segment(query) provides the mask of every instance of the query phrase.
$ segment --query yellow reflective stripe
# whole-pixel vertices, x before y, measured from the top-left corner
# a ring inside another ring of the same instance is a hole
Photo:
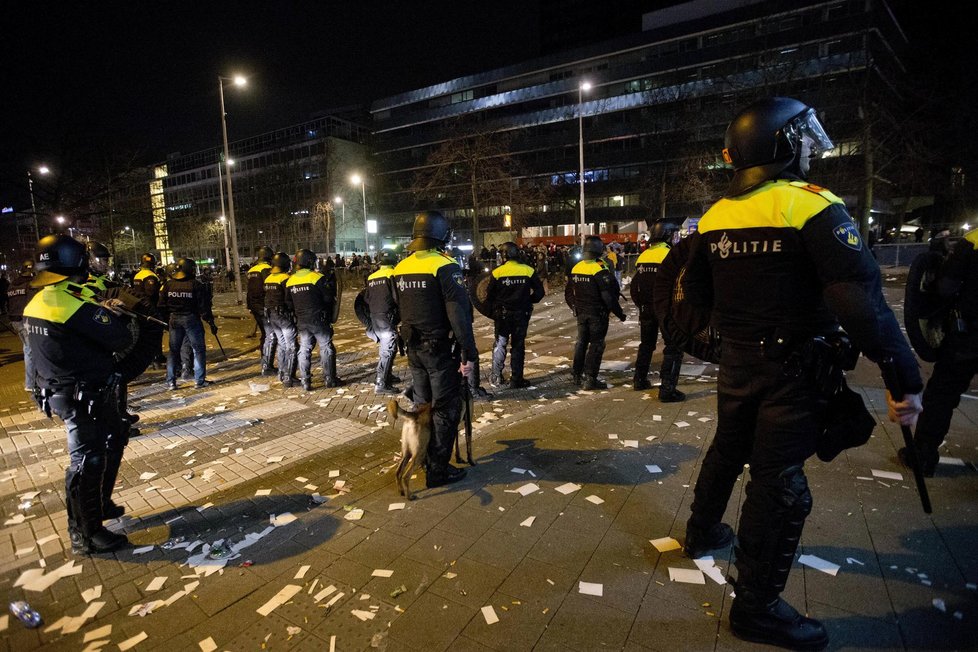
[[[807,221],[830,205],[844,202],[828,191],[821,189],[817,192],[805,182],[791,182],[784,179],[766,183],[751,192],[731,198],[720,199],[703,217],[696,228],[702,233],[718,230],[765,227],[802,229]]]
[[[394,275],[394,268],[391,266],[383,266],[369,276],[367,280],[372,280],[380,278],[388,278]]]
[[[571,272],[572,274],[587,275],[594,275],[607,268],[604,264],[598,261],[586,260],[582,260],[575,265]]]
[[[267,263],[261,262],[256,264],[249,269],[247,273],[260,272],[265,269],[269,269],[272,267]]]
[[[323,275],[312,270],[302,269],[290,276],[286,284],[287,287],[303,284],[315,284]]]
[[[531,277],[535,271],[532,267],[515,261],[507,261],[507,262],[491,271],[494,278],[509,277]]]
[[[141,269],[134,277],[134,281],[140,281],[150,276],[158,280],[158,276],[151,270],[145,269]]]
[[[657,243],[642,252],[636,261],[636,264],[657,264],[662,262],[671,248],[665,243]]]
[[[274,274],[270,274],[265,280],[265,283],[280,283],[290,278],[290,275],[286,273],[278,273]]]
[[[45,287],[33,297],[24,310],[24,316],[43,320],[55,323],[65,323],[87,302],[74,296],[67,291],[66,282],[62,282],[57,284]]]
[[[446,265],[453,264],[455,260],[442,254],[437,251],[430,250],[416,252],[399,263],[393,270],[393,275],[429,274],[435,275],[440,268]]]
[[[975,229],[965,234],[964,239],[972,243],[974,249],[978,250],[978,229]]]
[[[104,292],[107,288],[104,278],[99,276],[90,275],[88,280],[85,285],[90,287],[94,286],[98,290]]]

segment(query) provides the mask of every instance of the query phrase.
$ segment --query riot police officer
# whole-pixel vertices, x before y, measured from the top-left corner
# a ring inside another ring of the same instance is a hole
[[[21,266],[18,276],[13,279],[6,291],[8,316],[12,329],[16,332],[22,343],[25,372],[24,390],[33,392],[35,387],[35,367],[30,348],[30,342],[25,329],[23,319],[24,310],[37,291],[31,284],[34,274],[34,260],[25,260]]]
[[[937,353],[937,359],[923,394],[923,411],[920,415],[914,437],[917,459],[925,476],[933,477],[939,458],[938,450],[949,430],[953,412],[958,405],[962,394],[967,391],[978,369],[978,228],[967,233],[956,243],[941,267],[936,287],[939,297],[951,304],[951,323]],[[906,449],[899,449],[900,460],[909,466]]]
[[[161,279],[156,272],[157,260],[156,255],[146,251],[141,258],[140,268],[133,277],[132,293],[148,302],[149,308],[149,314],[155,317],[158,316],[159,295],[161,286]],[[162,337],[160,337],[159,350],[153,362],[156,369],[158,364],[165,364],[166,359],[162,352]]]
[[[38,242],[37,263],[38,275],[31,284],[43,288],[30,302],[24,311],[24,320],[37,370],[37,399],[48,415],[55,414],[63,420],[67,430],[70,464],[66,472],[66,497],[69,533],[73,552],[77,554],[103,553],[118,549],[128,544],[126,536],[111,532],[104,527],[103,519],[121,515],[122,508],[110,502],[119,466],[109,467],[108,460],[122,456],[121,424],[113,394],[113,357],[131,345],[132,339],[125,322],[116,314],[111,299],[100,305],[92,297],[92,292],[82,285],[88,278],[88,255],[84,245],[65,235],[50,235]]]
[[[640,330],[640,343],[636,357],[633,387],[637,392],[652,388],[647,376],[659,331],[659,325],[654,310],[654,284],[656,271],[670,250],[674,238],[680,227],[673,222],[659,221],[652,227],[649,239],[652,244],[640,254],[636,262],[636,273],[630,284],[630,294],[633,301],[639,308]],[[667,340],[663,331],[664,351],[660,374],[661,382],[658,395],[660,402],[677,402],[685,399],[685,394],[676,388],[682,363],[683,352],[680,347]]]
[[[578,333],[572,367],[574,384],[587,390],[606,389],[608,385],[597,377],[604,351],[610,313],[614,313],[623,323],[627,318],[618,301],[620,289],[612,271],[600,260],[606,248],[600,237],[593,235],[586,237],[583,249],[583,257],[571,270],[565,294],[577,317]]]
[[[324,275],[316,271],[317,259],[315,253],[307,249],[299,249],[294,258],[296,270],[286,283],[286,305],[294,313],[299,334],[299,350],[298,357],[299,373],[304,391],[311,391],[311,366],[312,350],[318,343],[322,370],[326,387],[331,388],[346,384],[337,376],[336,351],[333,341],[333,330],[332,321],[336,299],[336,277]]]
[[[276,346],[278,350],[278,360],[279,378],[285,387],[292,387],[295,379],[296,365],[296,332],[295,319],[286,303],[286,285],[291,267],[291,260],[285,252],[278,252],[273,256],[271,273],[265,278],[264,289],[264,314],[268,330],[266,341],[266,349],[262,357],[263,362],[262,375],[269,373]]]
[[[487,303],[492,307],[494,319],[494,344],[490,382],[494,387],[503,384],[503,368],[506,356],[507,345],[511,346],[511,368],[510,389],[519,389],[529,385],[524,379],[525,339],[534,305],[544,298],[545,290],[536,270],[520,260],[519,247],[513,242],[505,242],[498,248],[504,264],[492,270],[487,290]]]
[[[262,358],[262,368],[271,367],[274,361],[265,357],[267,333],[264,312],[264,281],[271,272],[271,259],[274,254],[272,248],[266,245],[257,248],[255,256],[256,260],[252,267],[247,270],[247,282],[246,303],[247,307],[252,314],[261,333],[259,351]]]
[[[399,391],[394,385],[392,369],[397,349],[397,327],[400,321],[399,310],[394,296],[393,277],[394,267],[397,262],[396,256],[392,251],[385,249],[378,256],[379,269],[368,277],[365,292],[365,299],[369,312],[371,327],[379,347],[379,361],[376,369],[375,386],[375,394],[395,394]]]
[[[448,220],[439,212],[429,211],[416,215],[408,250],[415,252],[397,265],[393,274],[396,299],[402,320],[401,332],[407,347],[409,365],[413,381],[413,400],[418,403],[432,403],[433,429],[426,460],[426,483],[429,488],[455,482],[463,478],[466,472],[449,464],[451,450],[457,435],[462,408],[461,399],[461,383],[470,375],[478,357],[472,326],[472,310],[462,272],[456,261],[443,251],[453,237]]]
[[[193,354],[193,364],[195,387],[204,388],[211,384],[206,378],[206,351],[202,321],[208,323],[212,334],[216,335],[218,330],[212,310],[210,291],[196,277],[196,262],[188,258],[179,258],[173,276],[165,282],[160,293],[160,308],[169,319],[169,355],[166,380],[170,390],[177,390],[177,369],[180,365],[180,353],[185,338],[189,339]]]
[[[921,383],[917,363],[882,295],[879,269],[840,198],[806,180],[810,162],[832,146],[813,109],[791,98],[771,98],[752,104],[735,117],[726,131],[724,157],[736,169],[726,195],[701,218],[686,272],[687,299],[709,310],[722,340],[718,393],[718,426],[695,487],[684,549],[693,557],[730,543],[734,532],[720,521],[738,476],[749,463],[750,476],[736,537],[736,595],[729,614],[733,634],[748,640],[796,648],[819,649],[828,644],[828,635],[820,621],[802,616],[781,598],[812,499],[802,465],[815,451],[817,438],[825,424],[825,401],[814,371],[839,365],[832,355],[813,365],[804,351],[820,350],[812,345],[834,337],[840,323],[869,360],[894,359],[906,399],[890,405],[902,423],[910,425],[919,411]]]

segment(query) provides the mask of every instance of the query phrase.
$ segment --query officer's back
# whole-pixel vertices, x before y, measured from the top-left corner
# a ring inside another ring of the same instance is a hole
[[[515,255],[491,272],[493,279],[489,287],[489,298],[492,305],[508,311],[517,311],[528,312],[532,310],[532,306],[544,297],[544,288],[534,268],[521,262]]]
[[[287,294],[286,300],[293,310],[300,328],[311,325],[328,322],[331,315],[336,293],[335,278],[331,275],[327,276],[309,268],[304,267],[295,271],[286,283]]]
[[[365,297],[372,321],[377,328],[391,328],[395,321],[394,317],[398,312],[398,307],[394,299],[393,286],[394,266],[387,263],[396,261],[381,257],[381,267],[368,277]]]
[[[617,296],[619,290],[617,282],[613,274],[602,260],[583,259],[572,268],[570,275],[574,295],[575,309],[578,313],[608,313],[611,309],[603,295]]]

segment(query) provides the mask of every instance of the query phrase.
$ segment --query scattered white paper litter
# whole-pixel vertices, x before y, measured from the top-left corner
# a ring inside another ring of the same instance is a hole
[[[660,415],[653,415],[652,417],[653,421],[657,422],[661,422],[662,420],[662,416]]]
[[[495,612],[494,608],[490,605],[491,606],[485,606],[480,609],[485,619],[486,624],[490,625],[499,622],[499,619]]]
[[[100,585],[96,586],[88,589],[81,592],[81,596],[85,603],[90,603],[95,600],[101,597],[103,587]]]
[[[646,465],[646,468],[649,473],[654,474],[661,473],[662,469],[657,465]]]
[[[684,428],[689,426],[690,424],[685,421],[679,421],[674,423],[674,425],[680,428]]]
[[[305,477],[299,476],[295,478],[295,481],[302,483],[308,483],[309,479]]]
[[[712,556],[706,556],[692,560],[702,573],[720,585],[726,585],[726,580],[720,568],[715,565],[715,562]]]
[[[255,611],[263,616],[268,616],[273,610],[289,601],[300,591],[302,587],[298,585],[287,585],[282,589],[272,598]]]
[[[84,644],[93,641],[106,638],[110,636],[112,631],[112,625],[109,624],[85,633],[82,643]]]
[[[131,649],[149,637],[144,631],[118,644],[120,652],[125,652],[130,649]]]
[[[359,610],[355,610],[351,610],[351,614],[358,618],[359,620],[364,621],[375,619],[376,613],[369,611]]]
[[[157,473],[153,472],[144,472],[138,477],[142,481],[147,481],[157,476]]]
[[[661,553],[679,549],[682,547],[677,540],[671,537],[663,537],[656,539],[650,540],[650,543]]]
[[[389,506],[388,511],[392,511],[403,510],[405,509],[405,503],[401,502],[399,503],[391,503]]]
[[[511,493],[517,493],[524,497],[536,492],[540,490],[539,486],[534,483],[528,483],[514,490],[505,490],[506,492]]]
[[[581,486],[573,483],[568,482],[560,486],[555,488],[555,491],[565,495],[575,492],[581,489]]]
[[[629,448],[633,448],[638,449],[639,445],[638,440],[623,440],[622,443],[624,447]]]
[[[519,467],[515,467],[511,469],[511,473],[516,473],[522,475],[526,473],[526,469],[518,468]]]
[[[693,584],[700,584],[705,585],[705,578],[703,572],[698,569],[689,569],[668,567],[670,582],[688,583]]]
[[[364,515],[364,510],[359,508],[351,510],[344,516],[345,520],[361,520]]]
[[[945,456],[940,456],[938,462],[941,464],[956,466],[965,466],[965,462],[960,458]]]
[[[267,458],[266,462],[269,464],[278,463],[283,461],[284,460],[284,456],[272,456]]]
[[[392,576],[394,571],[386,569],[374,569],[371,575],[373,577],[377,577],[388,578]]]
[[[339,477],[340,474],[340,470],[330,470],[328,476],[330,478],[334,478]]]
[[[601,498],[595,495],[590,495],[586,497],[587,501],[597,505],[603,504],[605,501]]]
[[[883,471],[881,470],[873,469],[871,470],[873,478],[879,478],[892,480],[897,481],[903,481],[903,475],[898,472]]]
[[[306,573],[310,570],[311,566],[309,565],[302,565],[296,573],[293,579],[304,579]]]
[[[163,587],[168,578],[165,576],[157,576],[143,589],[147,592],[157,591]]]
[[[219,648],[215,642],[212,637],[209,637],[197,643],[201,651],[202,652],[214,652]]]
[[[603,584],[579,581],[579,593],[586,595],[590,595],[599,597],[603,597]]]
[[[334,585],[330,585],[318,592],[314,597],[314,602],[318,603],[319,602],[333,593],[337,590]]]
[[[801,555],[797,561],[801,564],[810,567],[833,576],[836,576],[840,568],[840,566],[831,562],[813,555]]]
[[[619,438],[617,434],[609,434],[608,437],[609,440],[616,440]]]
[[[255,492],[255,496],[269,496],[271,493],[271,489],[260,489]]]
[[[937,598],[932,599],[932,604],[935,608],[943,613],[946,613],[946,605],[943,599]]]
[[[275,527],[279,527],[293,523],[298,518],[289,512],[277,515],[270,515],[270,524]]]
[[[536,516],[530,516],[522,522],[519,524],[523,527],[531,527],[536,518]]]

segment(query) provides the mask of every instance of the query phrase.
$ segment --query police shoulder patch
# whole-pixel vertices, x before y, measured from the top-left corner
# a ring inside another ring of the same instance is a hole
[[[826,189],[817,185],[809,183],[801,187],[805,190],[818,194],[826,191]]]
[[[93,318],[94,321],[105,326],[111,322],[111,318],[105,310],[100,308],[94,313]]]
[[[466,290],[466,286],[463,275],[461,271],[457,271],[452,274],[453,279],[457,285]]]
[[[848,222],[834,227],[833,233],[837,240],[847,247],[856,251],[861,250],[862,244],[858,229],[855,224]]]

